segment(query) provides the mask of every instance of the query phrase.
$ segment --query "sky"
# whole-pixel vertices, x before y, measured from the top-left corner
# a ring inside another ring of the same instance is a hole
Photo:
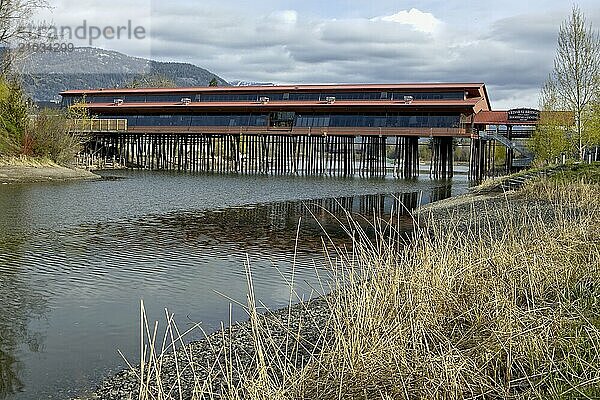
[[[281,84],[340,83],[467,82],[482,82],[486,84],[494,109],[537,106],[539,90],[552,68],[559,26],[569,15],[573,3],[563,0],[532,1],[516,0],[489,1],[422,0],[418,1],[365,0],[311,0],[299,1],[277,0],[219,0],[135,0],[111,3],[88,0],[50,0],[51,8],[38,13],[36,18],[60,27],[94,26],[101,29],[128,25],[143,28],[144,34],[130,39],[126,34],[119,39],[100,37],[92,42],[93,46],[119,51],[129,55],[164,61],[188,62],[210,70],[228,81],[239,80]],[[600,27],[600,0],[581,0],[577,4],[594,26]],[[89,45],[90,36],[75,41],[75,45]]]

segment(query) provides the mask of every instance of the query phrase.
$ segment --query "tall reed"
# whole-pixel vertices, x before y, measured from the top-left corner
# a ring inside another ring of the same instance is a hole
[[[517,192],[445,210],[441,209],[418,216],[420,226],[408,240],[395,232],[393,221],[373,221],[380,235],[370,239],[355,220],[343,221],[353,243],[345,248],[334,248],[324,240],[331,276],[323,285],[329,293],[316,303],[301,304],[278,314],[260,315],[258,300],[253,296],[252,273],[248,266],[248,335],[242,351],[234,339],[236,327],[208,337],[213,343],[213,357],[198,358],[169,318],[162,346],[158,344],[156,327],[150,330],[146,317],[142,314],[145,341],[141,366],[135,369],[140,387],[132,395],[141,399],[395,399],[596,399],[600,397],[600,186],[581,182],[563,182],[540,180]],[[176,371],[174,380],[165,381],[165,368]],[[169,353],[177,346],[177,358]]]

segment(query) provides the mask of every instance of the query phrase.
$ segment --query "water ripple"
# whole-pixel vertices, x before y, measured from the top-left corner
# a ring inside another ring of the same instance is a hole
[[[343,208],[368,214],[374,209],[386,212],[399,205],[399,199],[408,204],[448,195],[447,191],[434,191],[421,200],[417,193],[321,198],[329,194],[378,193],[397,190],[397,182],[385,182],[287,179],[268,182],[261,178],[218,178],[222,188],[212,198],[207,191],[218,179],[205,177],[195,178],[168,175],[162,180],[154,174],[120,181],[10,188],[0,192],[0,205],[5,214],[0,217],[0,332],[4,335],[0,350],[8,354],[0,358],[0,368],[11,389],[0,395],[11,399],[56,398],[62,389],[72,391],[98,381],[107,370],[122,365],[117,348],[134,357],[137,350],[137,320],[139,300],[144,297],[151,318],[162,318],[164,306],[174,312],[183,326],[201,320],[207,329],[216,329],[221,321],[229,318],[228,300],[215,292],[222,293],[236,301],[244,302],[246,290],[245,262],[250,260],[257,297],[272,308],[283,305],[288,301],[293,258],[296,249],[295,282],[299,296],[309,297],[320,282],[314,269],[325,264],[321,251],[322,225],[334,241],[342,243],[348,239],[333,216],[343,217]],[[313,200],[301,202],[268,202],[306,197]],[[234,307],[234,319],[245,317],[244,311]],[[412,189],[431,188],[431,184],[415,183]],[[301,236],[296,248],[296,230],[301,219]],[[317,268],[319,274],[326,277],[327,269]],[[179,183],[183,192],[172,194]]]

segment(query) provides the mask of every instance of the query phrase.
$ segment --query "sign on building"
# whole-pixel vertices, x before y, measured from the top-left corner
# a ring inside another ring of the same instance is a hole
[[[519,108],[517,109],[513,109],[508,111],[508,121],[518,121],[523,122],[540,121],[540,111],[535,109],[525,108]]]

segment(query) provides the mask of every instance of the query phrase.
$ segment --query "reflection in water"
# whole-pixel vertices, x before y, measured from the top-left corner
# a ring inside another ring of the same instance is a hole
[[[215,291],[224,292],[234,300],[245,302],[246,285],[243,266],[248,253],[252,264],[257,297],[270,308],[285,306],[290,291],[284,279],[278,280],[275,266],[284,278],[289,278],[296,250],[298,263],[294,273],[299,283],[295,290],[302,296],[310,296],[318,283],[314,265],[320,265],[323,229],[335,242],[342,243],[348,239],[338,220],[343,220],[347,212],[365,215],[366,221],[376,216],[387,217],[393,211],[407,216],[398,220],[403,231],[412,228],[407,211],[421,204],[451,196],[451,187],[443,186],[424,193],[418,192],[368,195],[305,201],[279,202],[248,206],[241,205],[215,210],[192,209],[154,213],[115,220],[85,221],[55,229],[44,229],[28,226],[10,227],[14,222],[27,220],[13,204],[6,204],[7,213],[0,220],[0,398],[63,398],[78,395],[82,388],[91,388],[111,370],[122,368],[123,364],[116,352],[117,347],[135,360],[138,343],[135,317],[140,298],[145,298],[149,310],[157,315],[164,306],[183,319],[177,323],[202,320],[204,328],[209,332],[218,328],[221,320],[228,320],[229,305]],[[245,319],[244,311],[236,310],[233,319]],[[301,235],[296,249],[296,231],[301,220]],[[47,318],[48,323],[37,329],[35,321]]]
[[[33,292],[23,280],[18,271],[8,272],[4,266],[0,266],[0,301],[2,305],[0,311],[0,398],[4,398],[24,388],[20,377],[22,365],[17,358],[17,353],[22,346],[26,346],[28,352],[38,352],[42,349],[43,334],[28,329],[29,320],[41,317],[46,310],[44,300]]]
[[[29,352],[38,352],[42,349],[43,337],[42,333],[29,329],[29,322],[33,319],[41,318],[46,310],[45,300],[35,292],[16,265],[5,262],[3,255],[11,253],[17,255],[22,254],[22,249],[25,238],[20,230],[26,228],[16,222],[22,220],[23,209],[14,206],[21,204],[18,191],[12,198],[0,197],[0,209],[4,215],[0,220],[0,399],[23,389],[21,377],[23,365],[19,360],[17,354],[24,345]],[[15,228],[10,230],[5,228],[2,223]]]

